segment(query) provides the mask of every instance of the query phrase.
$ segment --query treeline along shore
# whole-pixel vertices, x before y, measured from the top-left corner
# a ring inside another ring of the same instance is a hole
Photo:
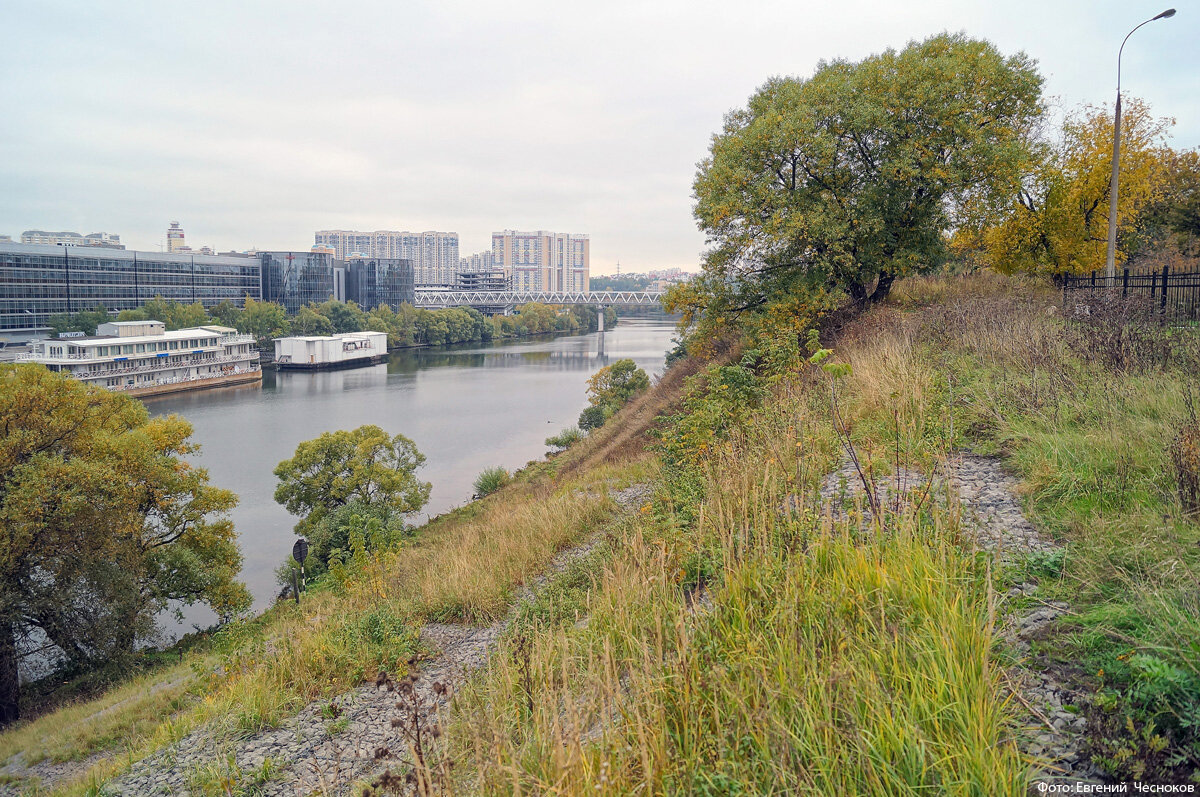
[[[82,332],[94,335],[99,324],[112,320],[125,321],[158,320],[164,322],[168,331],[214,323],[235,328],[241,332],[254,335],[264,354],[273,353],[271,339],[288,335],[320,335],[365,331],[378,331],[387,333],[389,349],[434,346],[522,337],[553,332],[589,332],[599,329],[598,313],[605,312],[605,326],[609,328],[618,322],[616,309],[578,305],[564,308],[537,303],[520,304],[511,315],[488,316],[470,307],[429,310],[404,304],[395,309],[385,304],[367,311],[354,303],[331,299],[320,304],[310,303],[291,316],[279,303],[257,301],[247,295],[242,308],[226,301],[209,309],[200,304],[182,304],[156,297],[137,309],[120,311],[114,318],[103,307],[77,313],[52,315],[49,326],[56,332]]]

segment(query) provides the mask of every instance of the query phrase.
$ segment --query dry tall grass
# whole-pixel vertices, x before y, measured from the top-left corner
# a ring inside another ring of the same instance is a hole
[[[129,701],[106,713],[97,710],[124,698],[127,689],[67,712],[57,712],[33,724],[0,735],[0,751],[46,751],[41,754],[70,759],[94,750],[117,747],[117,757],[98,763],[61,793],[82,794],[146,755],[171,743],[203,724],[216,736],[243,735],[276,725],[309,702],[345,691],[383,668],[403,674],[408,659],[417,649],[420,624],[434,619],[485,623],[501,615],[517,587],[544,569],[559,550],[590,535],[605,524],[614,510],[605,488],[644,476],[647,466],[635,464],[616,467],[601,467],[551,488],[516,485],[456,515],[439,519],[407,546],[369,561],[340,588],[332,584],[308,593],[300,606],[282,602],[259,622],[234,625],[221,633],[215,654],[194,658],[180,669],[191,674],[190,693],[203,695],[197,701],[175,700],[177,690],[163,692],[160,697]],[[147,718],[145,704],[170,710]]]
[[[708,457],[706,504],[695,527],[678,527],[667,501],[626,528],[614,558],[598,571],[587,599],[586,625],[550,624],[532,633],[532,644],[495,658],[492,667],[461,695],[451,736],[472,785],[483,793],[539,794],[728,793],[913,794],[1023,794],[1026,767],[1010,740],[1012,728],[999,684],[1000,672],[990,661],[994,613],[988,581],[961,544],[957,516],[951,511],[896,517],[866,534],[817,514],[812,493],[839,459],[823,382],[802,378],[780,385],[765,408]],[[906,416],[928,416],[934,396],[932,370],[920,362],[913,339],[866,336],[840,353],[857,364],[858,380],[845,385],[855,418],[867,420],[903,396]],[[537,686],[531,701],[524,673],[530,671]],[[886,367],[887,377],[862,372]]]

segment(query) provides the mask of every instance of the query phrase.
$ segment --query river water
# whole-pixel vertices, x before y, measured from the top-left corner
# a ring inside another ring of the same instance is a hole
[[[236,491],[241,501],[232,514],[244,557],[242,577],[253,595],[255,611],[269,606],[278,590],[273,571],[291,553],[296,519],[274,502],[274,466],[293,455],[297,445],[324,432],[370,424],[410,437],[428,460],[417,475],[433,485],[431,500],[414,523],[470,501],[474,478],[486,467],[501,465],[511,471],[546,454],[545,438],[573,425],[586,403],[586,381],[594,372],[620,358],[631,358],[652,376],[661,372],[674,327],[670,320],[625,319],[604,334],[570,335],[392,352],[389,363],[366,368],[326,372],[265,372],[262,385],[203,390],[144,400],[153,416],[177,413],[190,421],[201,450],[192,460],[209,471],[211,484]],[[186,624],[208,625],[214,618],[207,611],[185,611]]]

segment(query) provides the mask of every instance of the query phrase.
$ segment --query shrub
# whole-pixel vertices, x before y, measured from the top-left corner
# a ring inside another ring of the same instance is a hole
[[[558,434],[545,439],[545,445],[561,450],[567,449],[584,438],[584,433],[577,427],[569,427]]]
[[[586,408],[582,411],[578,420],[578,427],[582,430],[589,432],[604,425],[612,414],[606,407],[598,405],[593,405]]]
[[[304,564],[306,577],[311,580],[326,573],[332,562],[347,559],[352,548],[351,540],[354,535],[361,535],[364,551],[372,553],[391,548],[413,533],[413,529],[405,523],[401,514],[384,505],[355,500],[326,514],[308,529],[309,552]],[[291,585],[292,571],[298,567],[290,556],[275,570],[276,580],[282,586]]]
[[[1186,417],[1172,445],[1171,454],[1176,473],[1177,487],[1182,509],[1185,514],[1192,515],[1200,514],[1200,424],[1197,417],[1194,398],[1190,390],[1184,394]]]
[[[588,390],[590,406],[581,413],[578,426],[582,429],[590,431],[601,426],[627,403],[635,397],[649,388],[649,377],[643,369],[637,367],[632,359],[624,358],[600,370],[589,379]]]
[[[481,498],[496,492],[511,481],[512,477],[507,470],[500,466],[496,466],[483,470],[474,482],[475,497]]]

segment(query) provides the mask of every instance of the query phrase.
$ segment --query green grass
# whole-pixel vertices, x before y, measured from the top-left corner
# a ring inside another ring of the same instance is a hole
[[[955,394],[938,400],[957,421],[962,444],[1000,453],[1022,480],[1030,521],[1064,545],[1060,553],[1026,565],[1026,573],[1040,583],[1040,598],[1070,601],[1074,613],[1035,647],[1041,664],[1054,667],[1091,695],[1092,753],[1115,777],[1172,779],[1200,765],[1200,614],[1200,525],[1181,511],[1170,449],[1185,420],[1184,395],[1200,378],[1199,337],[1194,329],[1172,329],[1136,319],[1122,335],[1118,321],[1074,322],[1049,309],[1061,299],[1058,294],[1020,285],[1014,296],[999,285],[978,279],[933,292],[950,297],[942,304],[923,307],[907,317],[920,359],[933,363],[944,380],[954,379]]]

